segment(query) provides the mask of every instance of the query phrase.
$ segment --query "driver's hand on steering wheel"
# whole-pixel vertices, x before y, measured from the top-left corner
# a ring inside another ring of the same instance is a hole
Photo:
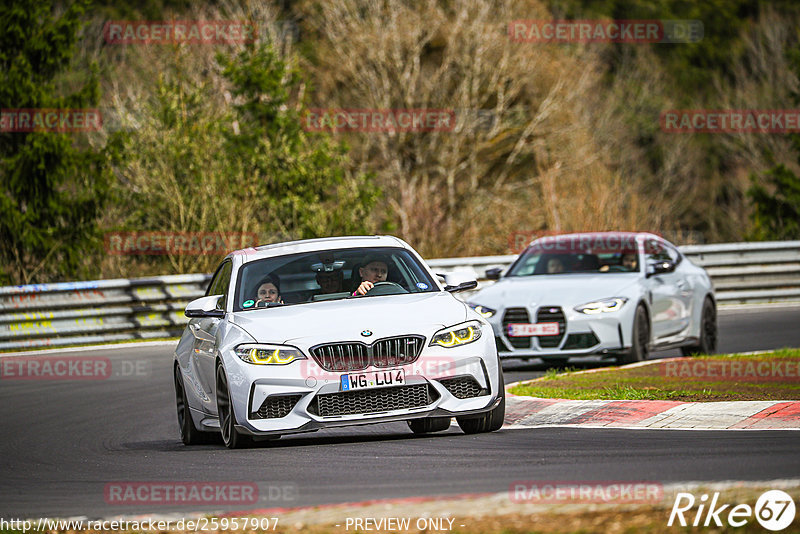
[[[374,283],[370,281],[366,280],[361,282],[361,283],[354,293],[354,295],[359,295],[364,296],[370,290],[374,287]]]

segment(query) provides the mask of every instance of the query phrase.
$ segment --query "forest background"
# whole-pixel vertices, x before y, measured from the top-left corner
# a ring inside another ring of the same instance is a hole
[[[225,232],[254,236],[259,244],[321,236],[385,233],[401,236],[427,258],[509,254],[519,236],[578,231],[627,230],[658,232],[678,244],[800,238],[800,136],[774,133],[672,133],[661,130],[660,113],[676,109],[795,109],[800,107],[800,8],[795,1],[733,0],[690,1],[682,0],[461,0],[284,0],[279,2],[151,0],[133,6],[117,0],[68,2],[21,0],[0,5],[0,109],[100,109],[104,127],[84,133],[0,132],[0,285],[212,271],[222,254],[123,255],[109,250],[109,236],[127,232]],[[703,22],[703,39],[685,43],[518,43],[509,37],[509,22],[522,19],[687,20]],[[243,21],[258,28],[257,38],[245,43],[117,44],[102,31],[110,21],[175,21]],[[304,124],[309,109],[452,109],[455,127],[439,131],[313,131]]]

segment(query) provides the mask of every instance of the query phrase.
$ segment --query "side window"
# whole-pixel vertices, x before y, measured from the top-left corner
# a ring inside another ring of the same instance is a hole
[[[212,291],[219,285],[220,275],[223,267],[222,263],[217,269],[212,277],[211,281],[210,281],[206,291],[205,296],[210,296],[216,294]]]
[[[663,261],[670,261],[676,264],[676,265],[682,261],[682,256],[675,248],[665,243],[659,243],[658,250],[648,253],[647,256],[648,263]]]
[[[229,290],[232,268],[232,262],[228,261],[223,264],[220,274],[219,285],[214,289],[218,292],[213,294],[222,294],[223,298],[219,302],[217,306],[218,309],[225,309],[227,301]]]
[[[232,269],[232,261],[226,261],[218,268],[212,280],[206,293],[207,296],[212,295],[223,295],[223,297],[218,304],[218,309],[224,309],[226,304]]]
[[[671,246],[668,245],[664,248],[666,248],[667,253],[670,257],[670,260],[674,262],[677,265],[682,259],[682,257],[678,250],[677,250]]]
[[[656,250],[649,252],[646,257],[648,264],[652,262],[670,261],[674,261],[669,252],[669,247],[660,243]]]

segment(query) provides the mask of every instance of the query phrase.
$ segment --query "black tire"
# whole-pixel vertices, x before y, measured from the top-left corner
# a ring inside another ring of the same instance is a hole
[[[186,445],[193,445],[209,443],[213,437],[212,433],[200,431],[195,427],[190,411],[182,378],[178,365],[174,366],[174,380],[176,399],[176,404],[179,428],[182,442]]]
[[[681,347],[681,351],[684,356],[712,354],[716,351],[718,338],[717,319],[716,309],[714,304],[710,298],[706,298],[703,304],[701,318],[701,322],[699,344]]]
[[[492,432],[500,429],[504,423],[505,409],[505,397],[504,380],[502,368],[498,362],[499,372],[499,393],[501,397],[501,402],[492,410],[478,417],[457,417],[456,419],[459,426],[465,434],[471,434],[487,432]]]
[[[412,432],[416,434],[423,434],[442,431],[446,430],[450,427],[451,419],[450,417],[432,417],[427,418],[407,420],[407,423]]]
[[[639,305],[636,310],[633,327],[632,336],[632,345],[630,350],[618,357],[618,362],[622,364],[626,364],[638,362],[646,360],[649,355],[650,331],[650,323],[644,306]]]
[[[227,378],[223,366],[220,364],[217,365],[216,378],[217,406],[220,425],[220,431],[224,445],[231,449],[242,448],[252,446],[253,441],[249,436],[239,433],[235,427],[237,423],[234,411],[231,404]]]

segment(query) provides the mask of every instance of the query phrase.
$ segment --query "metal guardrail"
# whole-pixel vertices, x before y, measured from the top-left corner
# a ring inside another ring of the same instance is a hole
[[[195,274],[131,279],[123,279],[83,282],[0,287],[0,350],[106,342],[135,339],[148,339],[179,336],[187,320],[183,311],[188,302],[203,295],[210,277],[206,274]]]
[[[182,311],[188,302],[204,294],[210,275],[195,274],[131,279],[0,287],[0,350],[95,343],[135,339],[147,339],[179,336],[187,320]],[[800,301],[800,241],[785,242],[735,243],[678,247],[695,263],[707,269],[714,282],[718,301],[724,304]],[[447,272],[478,279],[481,287],[494,283],[485,279],[485,269],[492,267],[508,267],[517,255],[435,259],[427,261],[435,272]]]

